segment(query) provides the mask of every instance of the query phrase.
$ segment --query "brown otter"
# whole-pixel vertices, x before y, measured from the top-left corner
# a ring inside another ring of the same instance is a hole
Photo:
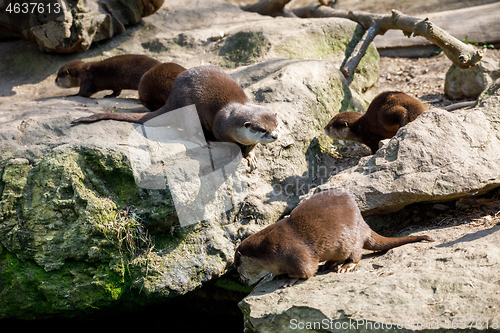
[[[141,78],[138,89],[139,99],[140,102],[151,111],[157,110],[165,104],[172,89],[173,83],[177,76],[187,68],[172,62],[168,63],[163,63],[155,66],[147,71]]]
[[[57,86],[64,88],[81,87],[77,96],[89,97],[97,92],[104,90],[113,90],[112,94],[105,97],[117,97],[123,89],[130,89],[137,90],[142,76],[151,68],[161,63],[160,61],[144,55],[134,55],[130,54],[111,57],[102,61],[92,62],[84,62],[79,60],[71,61],[65,64],[59,69],[55,82]]]
[[[253,150],[257,143],[268,143],[277,140],[279,127],[276,114],[271,112],[266,108],[251,103],[241,87],[228,75],[219,69],[211,66],[201,66],[188,69],[179,74],[175,80],[170,94],[164,106],[154,112],[138,113],[102,113],[74,120],[71,124],[89,123],[101,120],[113,120],[124,121],[142,124],[151,119],[164,113],[190,105],[195,104],[206,139],[210,141],[218,140],[219,141],[236,143],[241,146],[243,154],[247,159],[252,167],[256,168],[256,159]]]
[[[401,92],[383,92],[375,97],[369,106],[365,114],[354,111],[344,111],[334,116],[325,128],[325,133],[332,138],[336,140],[345,140],[359,142],[369,146],[373,155],[378,150],[380,141],[384,139],[393,137],[397,132],[399,128],[414,120],[418,116],[427,109],[420,101]]]
[[[362,254],[362,249],[377,251],[383,251],[409,243],[425,240],[434,241],[429,236],[409,236],[397,238],[384,237],[371,230],[362,217],[361,213],[352,196],[344,192],[333,190],[329,190],[315,194],[292,210],[290,216],[267,227],[247,238],[238,247],[235,253],[234,264],[241,276],[245,280],[254,279],[263,270],[277,275],[286,273],[290,278],[282,283],[280,287],[292,286],[298,279],[306,279],[314,276],[318,269],[318,263],[326,261],[328,266],[339,265],[338,272],[347,272],[353,270],[360,261]]]

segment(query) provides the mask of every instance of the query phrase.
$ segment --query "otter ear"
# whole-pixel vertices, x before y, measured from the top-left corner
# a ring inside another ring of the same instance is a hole
[[[249,122],[245,122],[244,125],[245,128],[249,128],[251,125],[251,123]]]

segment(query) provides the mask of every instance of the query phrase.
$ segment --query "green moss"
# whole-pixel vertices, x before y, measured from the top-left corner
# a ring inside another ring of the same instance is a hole
[[[270,43],[266,38],[262,32],[245,32],[243,31],[227,37],[218,55],[225,57],[230,62],[229,66],[234,67],[251,63],[256,59],[262,56],[270,50]]]
[[[4,168],[0,178],[0,218],[17,213],[14,209],[20,198],[22,198],[23,192],[27,182],[28,173],[30,169],[28,160],[22,159],[14,159],[9,161],[8,161]]]
[[[0,311],[0,317],[10,316],[27,318],[53,314],[76,313],[114,304],[125,297],[131,301],[144,301],[130,289],[134,274],[141,276],[144,272],[134,270],[134,264],[129,252],[120,250],[117,234],[111,236],[103,232],[109,224],[115,222],[117,211],[121,205],[141,207],[135,211],[139,219],[141,214],[150,215],[157,214],[156,219],[165,224],[166,219],[175,220],[174,208],[168,191],[145,191],[136,186],[127,157],[118,152],[95,147],[53,152],[47,155],[34,167],[29,166],[27,160],[18,160],[5,163],[2,168],[0,202],[3,211],[0,217],[0,233],[3,245],[0,255],[0,268],[2,272],[0,297],[6,305]],[[165,228],[170,230],[171,224]]]
[[[322,31],[305,31],[302,35],[289,37],[274,47],[274,51],[279,55],[291,59],[329,59],[338,58],[340,54],[344,52],[346,48],[347,41],[337,38],[333,38],[332,34],[326,34]]]
[[[299,34],[285,37],[282,42],[273,47],[273,50],[278,56],[293,59],[323,59],[335,61],[342,58],[347,61],[365,32],[357,25],[353,25],[352,28],[343,28],[343,26],[331,24],[324,24],[320,30],[315,24],[307,29],[300,31]],[[319,102],[332,111],[336,112],[354,108],[351,104],[351,91],[363,94],[373,87],[377,80],[379,72],[379,54],[374,46],[370,46],[361,60],[355,71],[354,78],[348,87],[341,87],[344,92],[344,97],[339,108],[333,110],[330,103],[322,103],[328,99],[330,94],[335,94],[335,89],[322,92],[318,92]]]
[[[35,263],[31,261],[21,261],[3,248],[0,254],[0,264],[2,268],[2,273],[0,297],[3,305],[0,309],[0,317],[13,317],[27,319],[43,318],[51,314],[61,314],[74,315],[80,312],[86,312],[110,305],[121,299],[125,293],[130,293],[130,280],[110,269],[108,265],[104,264],[93,266],[84,263],[74,262],[69,262],[56,272],[47,272]],[[137,295],[127,297],[139,301],[141,297]]]
[[[248,285],[239,283],[231,279],[223,278],[221,278],[216,281],[215,286],[226,290],[239,292],[249,294],[253,289],[253,287],[249,286]]]
[[[482,92],[478,98],[478,100],[477,105],[481,105],[483,99],[485,99],[491,96],[498,95],[499,95],[498,91],[500,90],[500,79],[497,79],[496,81],[491,84]]]

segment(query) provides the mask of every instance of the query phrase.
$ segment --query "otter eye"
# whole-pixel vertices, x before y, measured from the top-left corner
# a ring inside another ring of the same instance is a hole
[[[346,121],[344,121],[343,124],[344,127],[349,127],[349,123]]]
[[[264,129],[259,129],[260,132],[265,133],[268,131]]]

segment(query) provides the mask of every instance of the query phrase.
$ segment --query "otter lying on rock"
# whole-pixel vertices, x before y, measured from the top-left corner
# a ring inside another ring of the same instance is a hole
[[[247,159],[251,167],[256,168],[257,162],[253,150],[258,143],[265,144],[277,140],[279,129],[277,115],[266,108],[251,103],[242,88],[230,76],[219,69],[211,66],[199,66],[182,71],[176,78],[173,84],[172,89],[165,105],[153,112],[135,113],[100,113],[74,120],[71,124],[88,123],[103,120],[111,120],[124,121],[142,124],[164,113],[194,104],[206,137],[209,141],[214,139],[219,141],[236,143],[241,147],[243,156]]]

